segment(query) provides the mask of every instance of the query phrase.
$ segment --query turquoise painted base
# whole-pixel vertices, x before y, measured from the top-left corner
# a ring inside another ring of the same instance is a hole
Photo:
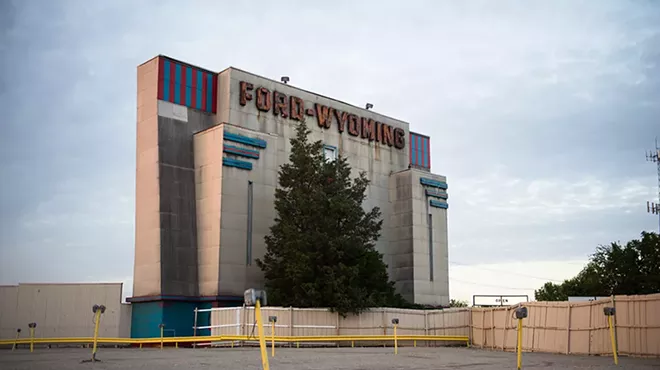
[[[132,308],[131,321],[131,338],[149,338],[160,337],[160,323],[165,324],[164,337],[179,336],[194,336],[194,328],[195,308],[202,309],[206,309],[214,307],[228,307],[240,305],[241,302],[232,301],[230,302],[211,302],[163,300],[158,301],[140,302],[135,302],[131,303]],[[210,312],[198,313],[197,322],[197,326],[210,326]],[[210,329],[197,330],[197,336],[206,336],[210,335]]]

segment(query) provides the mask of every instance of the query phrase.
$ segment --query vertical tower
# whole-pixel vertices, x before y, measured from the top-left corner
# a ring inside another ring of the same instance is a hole
[[[158,324],[164,323],[180,335],[192,334],[192,319],[183,321],[181,312],[189,313],[200,304],[198,273],[197,207],[195,193],[195,164],[193,148],[193,134],[216,125],[217,73],[196,67],[162,56],[158,56],[139,66],[137,70],[137,113],[135,255],[133,297],[128,299],[132,304],[132,337],[158,336]]]
[[[655,151],[650,151],[646,156],[646,160],[650,162],[655,163],[657,167],[658,189],[658,203],[653,202],[647,202],[647,212],[658,215],[659,231],[660,234],[660,148],[656,137],[655,144]]]

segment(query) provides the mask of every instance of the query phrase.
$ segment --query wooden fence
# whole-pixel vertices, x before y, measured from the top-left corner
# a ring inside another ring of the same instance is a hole
[[[616,307],[616,337],[620,354],[639,356],[660,356],[660,294],[640,296],[620,296],[589,302],[530,302],[523,305],[529,308],[529,317],[523,320],[523,350],[528,351],[573,354],[612,355],[607,319],[603,311],[604,307],[611,306]],[[516,306],[496,308],[475,308],[471,310],[472,322],[471,339],[474,346],[507,351],[515,350],[517,340],[516,333],[517,322],[513,315]]]
[[[604,307],[613,305],[616,309],[616,334],[620,354],[636,356],[660,356],[660,294],[640,296],[619,296],[591,302],[531,302],[522,304],[529,308],[529,317],[523,320],[523,350],[528,351],[573,354],[607,355],[612,353],[606,317],[603,312]],[[278,316],[274,334],[286,336],[355,335],[371,335],[392,334],[391,318],[398,318],[400,322],[397,332],[402,335],[469,335],[472,345],[496,350],[513,351],[516,346],[516,319],[512,316],[516,306],[490,308],[458,308],[443,310],[409,310],[386,308],[375,308],[358,316],[350,315],[344,318],[326,309],[311,309],[268,307],[262,308],[262,315],[265,322],[269,316]],[[254,309],[249,307],[215,309],[211,315],[212,335],[232,334],[241,335],[250,335],[254,329]],[[265,333],[270,334],[270,325]]]

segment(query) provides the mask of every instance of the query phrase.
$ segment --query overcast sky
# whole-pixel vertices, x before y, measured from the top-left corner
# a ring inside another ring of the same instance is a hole
[[[559,280],[573,276],[598,245],[637,237],[642,230],[657,230],[658,219],[646,214],[646,201],[658,198],[655,167],[643,158],[660,132],[660,4],[652,1],[393,1],[279,1],[275,2],[163,1],[0,1],[0,125],[0,284],[36,282],[125,281],[125,295],[131,294],[133,269],[136,107],[136,66],[160,53],[216,71],[233,66],[275,79],[288,74],[293,85],[360,106],[370,101],[375,111],[411,122],[411,130],[431,136],[432,171],[449,177],[450,288],[452,298],[467,299],[474,294],[531,294],[548,279]]]

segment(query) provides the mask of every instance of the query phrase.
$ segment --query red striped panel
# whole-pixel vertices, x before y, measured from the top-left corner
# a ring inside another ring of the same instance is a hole
[[[191,86],[191,105],[194,109],[196,106],[197,92],[196,87],[197,89],[197,69],[193,68]]]
[[[413,133],[409,133],[409,144],[408,142],[409,148],[409,163],[412,164],[413,160],[412,146],[414,134]]]
[[[159,100],[163,100],[164,86],[164,60],[161,56],[158,59],[158,90],[157,95]]]
[[[187,72],[187,68],[185,65],[181,65],[181,75],[180,96],[180,101],[181,105],[186,105],[186,84]]]
[[[427,138],[426,141],[426,151],[428,168],[430,169],[431,167],[431,163],[430,146],[430,138]]]
[[[217,111],[217,74],[214,74],[212,78],[212,82],[213,86],[212,87],[212,113],[216,113]]]
[[[206,105],[206,100],[207,85],[208,85],[207,81],[206,72],[202,72],[202,90],[201,88],[202,96],[202,105],[201,110],[205,111],[207,110]]]
[[[174,94],[175,84],[175,72],[176,68],[174,63],[173,61],[170,65],[170,69],[169,94],[169,102],[174,102],[174,98],[175,92]]]

